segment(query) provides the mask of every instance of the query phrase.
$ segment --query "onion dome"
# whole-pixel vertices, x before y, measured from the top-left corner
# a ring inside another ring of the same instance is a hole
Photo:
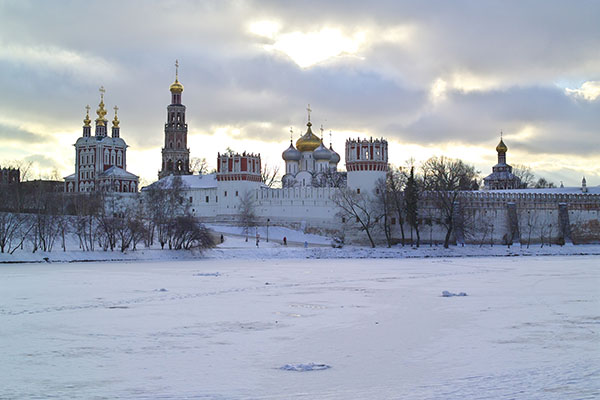
[[[112,120],[113,126],[114,128],[118,128],[120,122],[117,115],[118,107],[116,106],[114,107],[115,113],[115,115],[113,121]]]
[[[333,163],[338,164],[341,159],[340,155],[336,152],[333,149],[331,145],[329,149],[332,154],[330,161],[330,163]]]
[[[176,78],[174,83],[170,85],[169,91],[170,89],[171,93],[177,93],[179,94],[183,92],[184,88],[182,84],[178,81],[178,70],[179,64],[177,59],[175,65],[176,67]]]
[[[88,104],[86,107],[86,115],[83,121],[85,127],[90,127],[91,122],[89,114],[90,107]]]
[[[328,161],[331,159],[332,153],[324,146],[322,142],[321,142],[319,146],[317,148],[313,153],[313,158],[318,161]]]
[[[301,152],[314,151],[321,144],[321,140],[313,133],[311,129],[312,123],[308,121],[307,126],[308,128],[305,134],[297,140],[296,144],[296,148]]]
[[[184,89],[183,85],[179,82],[177,78],[173,84],[171,84],[169,90],[173,93],[182,93]]]
[[[301,157],[301,152],[296,149],[293,145],[292,141],[290,141],[290,146],[282,153],[282,157],[284,161],[300,161]]]
[[[107,120],[106,121],[105,117],[107,113],[103,99],[103,98],[105,91],[103,85],[100,89],[101,97],[101,101],[100,101],[98,109],[96,111],[98,117],[96,120],[97,125],[102,126],[104,126]]]
[[[499,153],[506,153],[508,149],[506,145],[504,143],[502,139],[501,139],[499,143],[496,148],[496,151]]]

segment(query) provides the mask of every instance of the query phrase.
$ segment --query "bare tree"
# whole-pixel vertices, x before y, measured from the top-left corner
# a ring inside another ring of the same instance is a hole
[[[177,250],[189,250],[196,249],[203,250],[214,246],[214,242],[207,228],[199,222],[197,218],[190,215],[183,215],[175,218],[173,222],[173,247]]]
[[[528,188],[534,186],[535,176],[532,171],[530,167],[525,165],[517,164],[513,166],[512,173],[516,176],[521,180],[521,188]]]
[[[94,249],[97,234],[96,221],[101,205],[101,194],[98,192],[93,192],[89,193],[79,193],[73,194],[70,198],[74,216],[71,220],[71,228],[76,234],[79,240],[79,247],[85,251],[93,251]]]
[[[190,160],[190,171],[193,173],[197,173],[201,175],[207,174],[209,170],[208,167],[208,163],[206,159],[207,158],[193,157]]]
[[[535,182],[534,188],[554,188],[556,187],[554,183],[552,182],[547,181],[545,178],[541,177]]]
[[[522,232],[527,232],[527,237],[526,248],[529,248],[533,234],[534,234],[537,228],[538,223],[538,219],[535,210],[523,210],[519,213],[521,214],[519,220],[522,226],[520,230]]]
[[[183,200],[183,192],[186,186],[180,176],[172,176],[168,179],[158,181],[146,188],[143,199],[145,214],[147,215],[146,242],[147,246],[152,245],[154,238],[155,231],[162,249],[167,243],[172,249],[172,239],[173,220],[176,216],[188,214],[188,203]]]
[[[257,226],[257,221],[255,207],[254,197],[252,191],[246,189],[239,198],[238,213],[239,222],[242,227],[245,234],[245,240],[247,243],[249,234],[251,228]]]
[[[407,222],[411,228],[411,245],[413,240],[412,233],[414,229],[416,236],[416,246],[420,247],[420,219],[418,213],[418,207],[420,202],[421,192],[421,185],[414,173],[414,167],[411,167],[409,175],[407,179],[404,194],[405,209]]]
[[[374,192],[374,196],[376,204],[376,208],[380,211],[376,217],[376,221],[378,219],[385,235],[388,248],[392,246],[392,230],[391,217],[394,213],[394,200],[390,188],[385,179],[381,178],[376,183]]]
[[[478,173],[473,166],[466,164],[461,160],[450,159],[443,157],[433,157],[426,161],[422,166],[424,187],[429,192],[427,194],[430,198],[440,210],[441,214],[441,218],[440,222],[446,229],[446,233],[444,241],[444,247],[448,248],[452,232],[457,222],[455,218],[459,215],[458,211],[460,191],[477,189]]]
[[[375,248],[375,243],[372,236],[372,231],[377,225],[378,221],[376,217],[377,211],[377,207],[373,207],[373,202],[370,196],[366,194],[360,194],[349,188],[340,188],[332,199],[340,211],[337,214],[349,222],[355,220],[359,225],[359,229],[365,232],[368,238],[372,248]]]
[[[17,160],[13,160],[3,164],[7,167],[19,169],[20,171],[20,182],[28,181],[31,176],[32,172],[33,162],[31,161]]]
[[[403,247],[405,245],[404,218],[406,209],[405,204],[405,194],[404,189],[406,185],[407,175],[403,173],[401,169],[391,169],[387,175],[387,186],[392,202],[392,207],[398,220],[401,236],[401,243]]]
[[[280,168],[279,165],[271,166],[269,166],[266,162],[264,166],[261,170],[261,182],[270,188],[275,186],[276,184],[280,182],[279,172]]]
[[[337,188],[346,186],[346,172],[335,171],[329,168],[328,170],[314,175],[311,183],[313,187],[335,187]]]
[[[7,253],[11,254],[22,245],[33,226],[28,220],[26,216],[22,214],[10,212],[0,212],[0,253]]]

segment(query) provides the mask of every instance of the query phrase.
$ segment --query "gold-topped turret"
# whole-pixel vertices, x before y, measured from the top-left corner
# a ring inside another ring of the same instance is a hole
[[[91,121],[89,114],[89,112],[91,108],[89,105],[86,105],[86,115],[83,121],[84,123],[84,127],[90,127]]]
[[[174,83],[170,85],[170,88],[169,88],[172,93],[182,93],[184,89],[183,85],[178,81],[178,70],[179,64],[177,59],[175,64],[176,68],[176,78]]]
[[[105,90],[103,86],[101,86],[99,90],[101,94],[101,100],[99,104],[99,107],[96,112],[98,116],[96,120],[97,125],[102,126],[104,126],[107,121],[105,117],[107,113],[103,99],[104,97]]]
[[[120,122],[117,115],[118,108],[116,105],[114,108],[115,114],[114,118],[112,122],[113,124],[113,128],[118,128]]]

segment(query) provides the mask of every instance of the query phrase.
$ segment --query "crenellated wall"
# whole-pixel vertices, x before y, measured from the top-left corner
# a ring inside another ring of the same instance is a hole
[[[600,243],[600,194],[499,192],[475,191],[471,192],[461,192],[457,200],[457,214],[461,223],[455,227],[451,239],[453,243],[524,243],[593,243]],[[309,227],[343,231],[351,241],[364,243],[365,234],[358,230],[354,221],[343,222],[332,199],[338,188],[298,187],[271,189],[252,182],[219,182],[217,187],[190,189],[186,190],[186,198],[194,215],[208,222],[235,223],[239,220],[238,209],[243,190],[250,190],[255,202],[255,211],[260,224],[265,224],[268,218],[270,224],[305,228]],[[443,215],[433,197],[423,193],[420,201],[419,210],[421,241],[425,243],[432,241],[438,243],[443,242],[446,230],[441,222]],[[394,238],[399,240],[401,236],[396,216],[392,215],[394,222],[392,229]],[[381,230],[374,229],[379,242],[385,240]],[[410,229],[404,224],[405,236],[410,238]]]

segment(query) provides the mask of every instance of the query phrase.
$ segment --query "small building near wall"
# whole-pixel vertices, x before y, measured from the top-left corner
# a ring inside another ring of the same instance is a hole
[[[506,163],[506,153],[508,149],[501,138],[499,143],[496,148],[498,156],[498,163],[492,167],[493,171],[491,174],[484,178],[484,188],[487,190],[499,190],[518,189],[522,188],[522,184],[521,179],[512,173],[513,168]]]

